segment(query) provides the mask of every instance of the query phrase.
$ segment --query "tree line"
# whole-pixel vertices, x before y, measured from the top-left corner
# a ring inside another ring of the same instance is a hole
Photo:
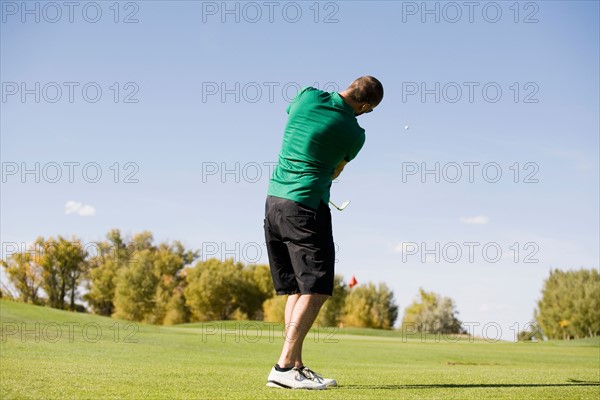
[[[155,244],[152,233],[145,231],[125,239],[117,228],[91,248],[76,237],[69,240],[61,236],[36,239],[31,249],[13,253],[0,262],[12,285],[12,290],[4,284],[0,289],[0,296],[9,296],[24,302],[73,311],[91,311],[96,314],[134,321],[165,325],[199,321],[247,319],[283,322],[286,296],[275,296],[268,265],[245,265],[232,259],[198,261],[199,253],[185,248],[180,241]],[[580,338],[600,335],[600,278],[597,270],[562,271],[555,268],[545,281],[530,330],[519,333],[519,340]],[[335,275],[333,296],[324,304],[316,322],[323,326],[339,326],[392,329],[399,315],[393,292],[385,283],[374,284],[369,282],[350,288],[341,275]],[[410,326],[411,332],[444,333],[465,333],[453,299],[420,288],[417,298],[405,308],[401,323],[402,327]]]
[[[232,259],[223,261],[216,259],[197,261],[200,253],[185,248],[180,241],[155,244],[151,232],[140,232],[127,241],[115,228],[107,234],[105,240],[95,243],[91,248],[75,237],[68,239],[61,236],[36,239],[31,249],[14,253],[1,262],[16,293],[13,297],[24,302],[74,311],[91,311],[96,314],[134,321],[156,324],[173,324],[202,321],[238,319],[249,319],[283,322],[286,296],[275,296],[268,265],[245,265]],[[336,275],[334,295],[326,303],[317,322],[325,326],[345,325],[374,328],[391,329],[396,321],[398,312],[392,291],[384,284],[365,284],[351,290],[344,282],[342,276]],[[9,294],[11,290],[5,286],[0,293]]]

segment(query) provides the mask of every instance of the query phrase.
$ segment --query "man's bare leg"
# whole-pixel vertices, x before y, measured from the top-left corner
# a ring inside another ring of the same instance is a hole
[[[297,367],[303,366],[302,361],[302,344],[309,330],[317,316],[322,306],[329,296],[317,294],[308,294],[304,295],[290,295],[287,300],[285,317],[286,321],[286,337],[281,355],[277,364],[282,368]]]
[[[288,328],[290,325],[294,308],[297,302],[300,298],[301,294],[289,295],[286,303],[285,314],[285,322],[284,329],[286,339],[288,336]],[[294,363],[296,365],[289,365],[292,366],[299,367],[303,366],[301,359]],[[302,353],[302,345],[301,343],[300,354]]]
[[[295,294],[293,295],[289,295],[286,303],[285,314],[285,327],[286,331],[289,324],[291,321],[292,313],[295,305],[301,295],[299,294]]]

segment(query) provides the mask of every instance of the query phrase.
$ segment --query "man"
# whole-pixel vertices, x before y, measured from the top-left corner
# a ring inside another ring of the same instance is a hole
[[[304,365],[302,359],[302,344],[320,309],[333,290],[335,259],[330,210],[328,205],[332,181],[339,176],[346,164],[352,160],[362,148],[365,140],[365,131],[359,125],[355,117],[372,111],[383,99],[383,87],[378,80],[370,76],[364,76],[351,83],[349,87],[340,93],[323,91],[310,87],[303,89],[290,104],[286,110],[289,115],[277,164],[271,176],[265,208],[264,228],[271,273],[277,295],[288,295],[285,312],[286,339],[278,361],[269,374],[267,386],[281,388],[323,389],[337,384],[335,380],[324,378]]]

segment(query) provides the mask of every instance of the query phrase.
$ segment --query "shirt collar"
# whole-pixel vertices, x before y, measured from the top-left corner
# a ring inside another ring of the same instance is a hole
[[[333,98],[335,103],[339,106],[345,109],[350,113],[353,115],[355,114],[354,110],[349,104],[345,102],[341,96],[337,92],[333,92],[332,98]]]

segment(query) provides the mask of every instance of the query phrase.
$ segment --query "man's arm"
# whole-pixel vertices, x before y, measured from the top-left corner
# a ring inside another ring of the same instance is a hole
[[[341,160],[339,164],[336,167],[332,176],[332,180],[336,179],[341,173],[345,166],[348,162],[344,160]]]
[[[364,134],[364,130],[359,127],[361,130],[361,134],[354,144],[351,148],[346,155],[335,168],[334,172],[332,176],[332,180],[335,180],[341,173],[347,163],[356,157],[356,156],[363,146],[366,138]]]

